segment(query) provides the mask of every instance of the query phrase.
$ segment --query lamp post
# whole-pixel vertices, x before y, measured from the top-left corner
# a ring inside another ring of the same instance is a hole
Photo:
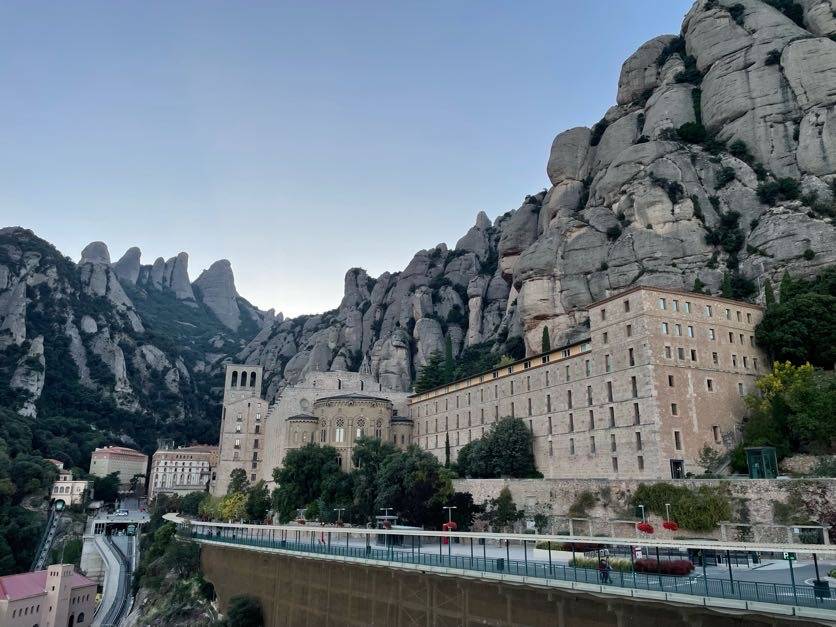
[[[645,522],[645,506],[641,504],[640,504],[636,506],[641,509],[641,514],[642,522]]]
[[[666,513],[666,521],[670,521],[670,503],[665,503]]]
[[[452,520],[452,510],[457,509],[457,506],[445,506],[442,508],[448,511],[448,523],[453,521]]]
[[[382,511],[384,511],[384,516],[388,518],[389,514],[389,511],[393,509],[394,508],[388,507],[384,507],[379,509]]]
[[[338,524],[342,522],[341,519],[341,513],[343,510],[344,512],[346,508],[335,508],[334,511],[336,511],[338,514],[338,520],[337,522]]]

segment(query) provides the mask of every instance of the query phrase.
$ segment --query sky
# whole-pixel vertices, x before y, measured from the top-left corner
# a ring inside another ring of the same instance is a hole
[[[345,270],[359,265],[373,276],[404,268],[416,251],[444,242],[453,247],[483,209],[491,219],[519,206],[524,196],[548,187],[545,166],[553,136],[569,127],[594,124],[614,102],[621,63],[642,43],[658,34],[677,33],[692,0],[608,0],[604,2],[516,0],[223,2],[198,0],[124,2],[3,0],[0,9],[0,225],[29,227],[76,261],[87,242],[105,241],[115,262],[131,245],[143,249],[142,263],[188,251],[191,279],[219,258],[231,260],[239,293],[256,305],[294,315],[324,311],[340,304]]]

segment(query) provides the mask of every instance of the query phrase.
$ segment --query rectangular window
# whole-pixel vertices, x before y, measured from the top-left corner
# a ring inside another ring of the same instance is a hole
[[[626,324],[626,337],[632,337],[632,324],[628,324],[627,326]]]
[[[675,384],[673,375],[669,375],[667,376],[668,382],[668,386],[670,387],[674,387]]]
[[[484,413],[484,408],[481,408],[480,411],[480,424],[484,424],[485,420]]]
[[[253,448],[258,449],[259,447],[259,439],[255,438],[254,441]]]
[[[612,457],[612,468],[614,472],[618,472],[618,458],[616,457]]]
[[[574,422],[573,415],[571,412],[568,417],[568,431],[570,432],[574,432]]]
[[[601,319],[602,321],[606,320],[606,308],[602,308],[601,311]]]
[[[497,420],[498,420],[498,405],[495,405],[494,408],[494,419]]]
[[[627,299],[623,301],[624,308],[624,312],[630,312],[630,303],[629,299]]]
[[[741,320],[741,313],[738,309],[738,311],[736,311],[736,318],[739,323]]]
[[[751,335],[749,336],[750,346],[754,347],[755,343],[754,336]]]
[[[602,335],[602,341],[604,345],[608,344],[608,333],[606,332],[605,331]]]
[[[713,380],[707,377],[706,382],[706,387],[709,392],[713,392],[714,390]]]
[[[570,381],[570,369],[569,365],[566,365],[565,368],[565,378],[566,382]]]
[[[610,373],[611,369],[611,362],[610,355],[606,353],[605,358],[605,371]]]
[[[685,359],[684,348],[682,347],[677,347],[677,353],[678,359],[683,360]]]
[[[753,368],[756,372],[758,369],[758,359],[754,357],[753,356],[752,362],[753,360]]]
[[[715,443],[720,443],[720,433],[719,426],[715,425],[713,426],[712,427],[712,432]]]
[[[729,343],[732,344],[734,343],[734,334],[731,332],[729,332],[728,335],[729,339]]]
[[[633,404],[633,408],[634,424],[639,426],[640,422],[640,410],[638,402]]]
[[[512,418],[515,417],[514,404],[515,403],[511,402],[510,407],[510,415]]]
[[[672,303],[672,307],[673,311],[678,311],[679,309],[678,304],[679,306],[679,301],[675,299],[673,299]]]
[[[612,383],[611,381],[607,381],[606,385],[608,402],[613,402],[613,388]]]
[[[635,436],[636,450],[640,452],[643,448],[642,440],[642,436],[641,432],[637,431],[635,432]]]
[[[611,434],[610,437],[611,452],[616,452],[617,450],[617,445],[616,438],[615,434]]]
[[[738,385],[738,392],[740,396],[744,396],[744,388],[743,383],[739,382]]]
[[[590,360],[585,360],[585,373],[587,377],[591,375],[591,365]]]
[[[549,457],[553,457],[554,452],[553,449],[553,443],[550,439],[549,442]]]
[[[669,359],[672,358],[672,350],[670,346],[665,346],[665,357]]]
[[[682,336],[682,327],[680,324],[676,324],[675,327],[675,334],[678,336]]]
[[[719,365],[719,359],[718,354],[717,352],[713,352],[712,355],[713,364],[715,365]]]
[[[716,340],[716,336],[715,329],[711,328],[708,329],[708,334],[709,338],[712,342]]]
[[[609,407],[609,424],[610,428],[614,428],[615,426],[615,418],[614,409],[613,407]]]
[[[551,399],[550,394],[546,394],[546,409],[547,413],[551,413]]]
[[[747,313],[746,315],[747,319],[747,323],[751,323],[752,319],[751,313]]]
[[[743,361],[743,365],[744,369],[748,369],[748,358],[747,356],[743,356],[742,359]]]
[[[575,445],[574,438],[570,438],[569,441],[569,451],[571,455],[575,455]]]
[[[596,449],[595,436],[590,436],[589,443],[590,449],[590,453],[594,454],[595,452],[596,454]]]
[[[552,418],[550,415],[548,418],[548,433],[550,436],[553,432],[553,423]]]
[[[687,313],[691,313],[691,303],[688,301],[687,300],[684,304],[684,312]]]
[[[658,301],[658,308],[663,310],[666,309],[666,302],[665,298],[659,298]]]
[[[634,349],[629,347],[628,352],[628,362],[630,366],[635,366]]]
[[[667,322],[663,322],[662,324],[661,322],[661,332],[666,335],[670,334],[669,333],[669,326]]]
[[[546,387],[549,387],[550,384],[549,379],[549,374],[550,374],[548,370],[546,370],[545,373],[545,383]]]
[[[567,390],[567,408],[572,409],[573,405],[572,396],[572,390]]]
[[[637,384],[637,379],[634,375],[631,378],[631,387],[632,395],[633,399],[638,397]]]
[[[679,431],[675,431],[674,434],[674,439],[675,449],[678,451],[682,451],[681,434]]]
[[[742,345],[744,345],[744,336],[743,334],[739,334],[739,338],[741,346]]]
[[[694,336],[694,331],[693,326],[690,326],[690,324],[687,328],[687,335],[689,338],[693,338]]]
[[[530,391],[531,388],[530,383],[530,376],[528,376],[527,375],[526,380],[527,391]]]
[[[705,305],[704,310],[705,315],[708,317],[713,317],[713,313],[712,306],[710,305]]]
[[[671,403],[671,413],[673,416],[677,416],[678,414],[678,405],[675,403]]]
[[[590,431],[595,429],[595,423],[594,410],[589,410],[589,427]]]
[[[514,382],[512,379],[510,382],[510,395],[514,395]]]
[[[637,464],[639,472],[644,470],[644,460],[643,456],[639,455],[641,456],[637,456]]]
[[[733,367],[737,367],[737,356],[738,355],[734,354],[732,356],[732,365]]]
[[[527,401],[527,410],[528,416],[531,416],[532,414],[532,402],[531,398],[528,398]]]
[[[690,360],[696,362],[697,360],[697,353],[696,349],[691,349],[690,352]]]
[[[726,308],[725,311],[725,315],[726,319],[731,320],[731,313],[730,309]]]
[[[587,386],[587,402],[588,406],[592,405],[593,403],[593,399],[592,388],[591,386]]]

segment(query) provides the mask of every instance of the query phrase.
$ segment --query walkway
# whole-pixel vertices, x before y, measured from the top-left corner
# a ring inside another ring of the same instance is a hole
[[[489,540],[504,537],[499,534],[456,534],[464,544],[454,552],[451,545],[443,543],[446,534],[429,531],[399,534],[360,529],[281,527],[193,523],[180,525],[180,534],[198,541],[237,545],[362,561],[452,569],[475,576],[479,573],[519,576],[536,580],[574,582],[652,593],[673,593],[708,599],[725,599],[756,603],[813,608],[827,611],[836,621],[836,598],[829,589],[817,594],[815,588],[800,582],[783,584],[752,581],[735,581],[702,575],[698,570],[689,576],[675,576],[626,572],[611,572],[609,583],[601,582],[598,570],[573,567],[548,558],[537,560],[530,558],[528,551],[522,552],[524,559],[513,559],[507,544],[505,557],[489,556],[486,544],[479,544],[480,535]],[[374,545],[376,534],[381,542],[400,542],[399,546]],[[534,539],[508,535],[514,541],[531,544]],[[763,547],[748,546],[749,550],[774,550],[775,546]],[[363,545],[354,544],[349,534],[356,540],[368,535]],[[834,547],[814,547],[829,553]],[[600,541],[600,538],[584,538],[588,542]]]
[[[110,536],[100,535],[95,538],[96,546],[105,561],[105,578],[102,599],[97,609],[91,627],[109,627],[119,625],[122,616],[126,609],[130,592],[131,568],[131,562]],[[126,554],[130,555],[132,538],[127,538]]]

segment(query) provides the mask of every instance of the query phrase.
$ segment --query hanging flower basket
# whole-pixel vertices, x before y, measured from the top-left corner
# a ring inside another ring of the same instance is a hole
[[[677,523],[669,520],[664,522],[663,523],[662,527],[670,531],[677,531],[679,528]]]
[[[654,528],[650,523],[646,522],[641,522],[636,525],[636,529],[644,533],[650,534],[654,534]]]

